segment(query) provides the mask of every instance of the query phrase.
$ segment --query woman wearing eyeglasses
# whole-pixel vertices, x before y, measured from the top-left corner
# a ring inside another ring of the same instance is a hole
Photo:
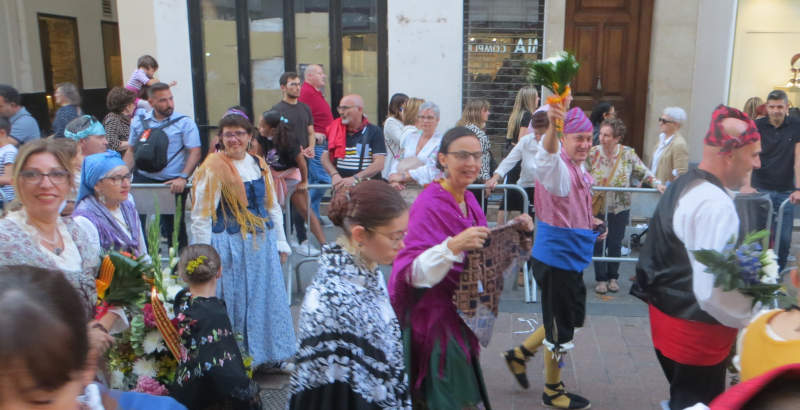
[[[652,157],[651,169],[657,180],[667,183],[672,181],[682,174],[688,171],[688,150],[686,141],[679,131],[683,124],[687,119],[686,111],[679,107],[666,107],[659,119],[659,127],[660,131],[658,143]]]
[[[409,218],[407,206],[397,191],[384,181],[369,180],[336,191],[328,213],[330,220],[344,232],[334,244],[323,245],[318,272],[307,289],[301,310],[298,326],[299,349],[291,382],[290,409],[411,409],[410,393],[400,326],[387,296],[383,275],[377,265],[391,265],[399,251],[403,249]]]
[[[389,295],[407,341],[406,354],[411,365],[409,370],[415,407],[437,409],[459,409],[480,407],[491,408],[479,364],[479,347],[477,338],[460,318],[453,303],[453,296],[464,266],[465,252],[482,248],[489,233],[485,216],[475,196],[466,189],[480,174],[483,153],[479,139],[474,132],[464,127],[456,127],[446,132],[437,153],[437,165],[444,173],[445,177],[431,183],[424,189],[411,207],[409,228],[405,244],[394,264],[389,286]],[[525,230],[533,230],[532,219],[527,214],[519,217]]]
[[[59,211],[73,184],[71,162],[54,139],[41,139],[26,144],[20,149],[14,173],[14,182],[17,189],[17,206],[4,218],[0,219],[0,266],[27,265],[62,272],[80,296],[85,309],[83,316],[89,324],[89,335],[91,346],[90,359],[95,360],[109,347],[112,340],[108,333],[117,321],[118,315],[110,312],[93,322],[94,309],[97,299],[95,282],[100,252],[97,238],[93,237],[70,218],[60,216]]]
[[[253,359],[253,368],[263,365],[278,368],[295,354],[296,344],[288,297],[284,283],[281,263],[291,252],[283,228],[283,214],[276,195],[269,167],[264,160],[247,153],[253,138],[254,129],[248,118],[237,110],[229,110],[219,123],[219,135],[220,151],[209,155],[195,173],[192,194],[191,224],[192,244],[211,244],[221,257],[222,278],[217,284],[217,295],[224,300],[233,330],[244,336],[244,349]]]
[[[402,141],[402,158],[394,164],[389,177],[389,181],[396,189],[406,191],[401,193],[409,204],[413,202],[423,187],[431,182],[441,174],[436,166],[436,158],[442,137],[436,130],[439,124],[440,112],[438,105],[430,101],[421,103],[417,116],[417,121],[419,132],[404,133]]]
[[[74,219],[86,232],[96,233],[100,247],[105,251],[113,250],[127,252],[137,257],[146,256],[147,252],[143,231],[135,205],[130,196],[132,174],[117,151],[108,151],[87,156],[82,163],[81,178],[76,208],[72,215]]]

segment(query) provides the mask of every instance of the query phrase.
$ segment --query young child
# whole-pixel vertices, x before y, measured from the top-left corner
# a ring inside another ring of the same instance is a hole
[[[187,353],[185,359],[179,362],[174,383],[170,390],[172,396],[190,409],[213,408],[260,409],[259,388],[248,376],[228,317],[225,302],[215,296],[217,283],[221,275],[221,264],[219,255],[210,245],[189,245],[182,251],[178,267],[181,277],[190,286],[177,294],[174,304],[174,311],[180,322],[181,338]]]
[[[155,58],[149,55],[142,55],[137,61],[137,70],[133,72],[125,87],[127,89],[134,92],[139,97],[136,99],[137,109],[142,109],[149,110],[150,108],[147,102],[147,97],[143,91],[148,87],[160,81],[154,76],[159,67]],[[171,88],[176,85],[177,81],[173,81],[168,84]]]
[[[1,215],[5,205],[9,203],[15,198],[15,194],[12,180],[13,176],[13,172],[14,162],[18,151],[10,135],[10,123],[8,119],[4,117],[0,117],[0,213]]]

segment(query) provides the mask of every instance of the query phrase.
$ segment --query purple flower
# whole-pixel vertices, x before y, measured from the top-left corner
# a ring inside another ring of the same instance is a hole
[[[761,245],[757,243],[753,243],[741,246],[735,253],[740,270],[740,275],[746,284],[751,285],[760,283],[759,276],[759,272],[761,268],[761,263],[760,259],[761,253]]]

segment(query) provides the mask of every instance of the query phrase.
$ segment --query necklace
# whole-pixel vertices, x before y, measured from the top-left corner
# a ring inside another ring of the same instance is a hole
[[[51,246],[53,246],[53,250],[52,250],[55,255],[60,256],[63,251],[62,247],[58,247],[60,236],[59,232],[57,228],[55,233],[53,239],[48,239],[43,236],[39,230],[39,236],[40,240],[46,243]]]
[[[450,186],[446,179],[442,179],[441,181],[440,179],[440,184],[444,190],[450,193],[458,204],[464,202],[464,194],[462,191],[461,193],[457,192],[451,187]]]

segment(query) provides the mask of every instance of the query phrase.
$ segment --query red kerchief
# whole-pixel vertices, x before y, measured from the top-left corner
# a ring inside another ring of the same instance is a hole
[[[737,109],[720,104],[713,113],[709,129],[704,140],[705,145],[721,147],[721,152],[729,152],[734,149],[737,149],[749,144],[760,140],[760,135],[754,122],[749,118],[747,114]],[[739,119],[747,123],[747,130],[742,134],[738,136],[733,136],[726,133],[722,124],[722,121],[727,118],[732,118]]]

